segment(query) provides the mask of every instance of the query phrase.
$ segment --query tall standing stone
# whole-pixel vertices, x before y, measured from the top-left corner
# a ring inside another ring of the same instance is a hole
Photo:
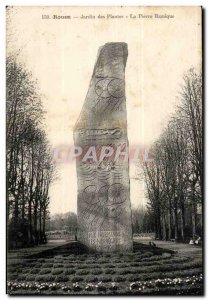
[[[76,146],[81,146],[83,150],[83,155],[77,159],[78,209],[78,240],[90,248],[101,252],[122,251],[132,251],[132,231],[131,218],[130,195],[129,170],[128,158],[123,154],[128,153],[127,124],[127,120],[125,90],[125,67],[128,54],[127,44],[123,43],[107,43],[99,49],[98,55],[88,92],[80,115],[74,129],[74,141]]]

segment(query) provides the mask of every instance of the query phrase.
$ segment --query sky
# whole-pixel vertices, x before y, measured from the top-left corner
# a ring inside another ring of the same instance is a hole
[[[50,143],[53,149],[62,146],[73,146],[73,128],[79,115],[86,96],[98,52],[98,48],[108,42],[126,42],[128,46],[128,56],[126,68],[126,95],[128,134],[130,148],[135,145],[141,145],[148,149],[159,136],[178,103],[178,95],[182,81],[183,74],[192,67],[200,68],[201,62],[201,12],[200,7],[88,7],[26,7],[9,7],[7,15],[7,55],[19,51],[18,60],[24,63],[26,67],[38,81],[44,107],[46,111],[45,128]],[[76,212],[77,195],[76,168],[75,161],[57,164],[59,177],[50,188],[50,210],[51,214],[71,211]],[[136,179],[137,169],[136,164],[130,163],[130,182],[131,202],[133,207],[145,205],[146,201],[144,181]],[[60,16],[70,16],[70,19],[54,19],[53,15]],[[166,16],[162,18],[155,17],[155,14]],[[98,18],[99,15],[104,15],[104,19]],[[83,14],[89,18],[80,18]],[[115,18],[115,16],[123,16],[123,18]]]

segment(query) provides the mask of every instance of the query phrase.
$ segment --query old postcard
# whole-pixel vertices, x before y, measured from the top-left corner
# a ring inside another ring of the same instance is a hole
[[[13,295],[203,295],[203,156],[202,77],[202,7],[101,7],[7,6],[6,11],[7,22],[6,43],[6,127],[7,147],[6,151],[7,207],[7,293]]]

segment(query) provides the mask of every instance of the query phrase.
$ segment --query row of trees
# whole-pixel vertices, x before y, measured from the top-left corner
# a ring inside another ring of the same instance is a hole
[[[77,230],[77,216],[75,213],[71,212],[66,212],[68,213],[59,213],[54,215],[49,218],[47,218],[46,225],[46,231],[49,231],[62,230],[67,228],[69,231],[76,232]]]
[[[154,232],[154,223],[152,215],[153,214],[149,212],[151,211],[147,211],[146,207],[140,206],[141,207],[133,208],[132,209],[132,229],[134,234],[146,233],[150,233]]]
[[[184,240],[202,234],[202,213],[201,213],[203,202],[203,163],[202,158],[203,152],[202,137],[203,139],[202,100],[202,75],[191,68],[185,75],[179,96],[179,104],[174,114],[159,138],[154,144],[151,150],[152,160],[144,163],[143,168],[149,202],[148,203],[148,211],[153,215],[156,238],[163,239],[179,239]]]
[[[6,111],[6,134],[7,142],[6,155],[7,163],[6,167],[7,189],[7,210],[8,232],[8,243],[9,247],[14,247],[23,246],[41,243],[45,241],[45,222],[47,214],[49,202],[49,187],[54,177],[54,168],[47,139],[43,128],[42,121],[44,117],[44,112],[41,103],[41,98],[37,89],[37,84],[32,78],[32,74],[27,71],[19,62],[18,64],[15,56],[7,58],[6,67],[6,82],[7,86],[6,93],[7,100]]]

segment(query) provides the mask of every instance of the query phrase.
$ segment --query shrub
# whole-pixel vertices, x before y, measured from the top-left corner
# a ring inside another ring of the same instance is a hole
[[[93,268],[97,268],[95,269],[101,268],[100,264],[95,264],[91,267]],[[88,267],[89,267],[89,266],[88,265]]]
[[[19,274],[18,277],[18,279],[23,281],[24,280],[26,279],[27,275],[25,274]]]
[[[149,257],[153,256],[153,253],[151,252],[146,252],[141,255],[143,257]]]
[[[99,281],[105,282],[109,282],[113,280],[112,279],[110,276],[103,276],[99,278]]]
[[[123,276],[116,276],[114,279],[115,282],[122,282],[126,281],[126,278]]]
[[[94,265],[92,266],[96,265],[96,264],[101,262],[102,260],[103,259],[95,259],[97,260],[94,259],[92,260],[86,260],[85,263],[86,264],[89,266],[90,265]],[[109,262],[105,260],[104,260],[105,262]]]
[[[89,267],[89,265],[85,264],[87,265],[84,264],[82,265],[78,265],[77,268],[80,269],[88,269]]]
[[[131,272],[131,270],[129,269],[121,269],[120,271],[119,269],[117,273],[120,275],[124,275],[132,273]]]
[[[44,281],[53,282],[54,282],[56,277],[51,275],[46,275],[43,277],[47,280]]]
[[[83,281],[83,278],[79,276],[75,276],[72,278],[72,282],[74,282],[74,283]]]
[[[197,269],[185,270],[181,270],[173,272],[162,273],[160,274],[160,278],[169,277],[169,278],[180,277],[191,276],[199,274],[203,273],[202,272],[202,268],[195,268]]]
[[[134,262],[129,265],[133,267],[138,267],[142,265],[140,264],[142,263]],[[152,262],[149,263],[152,265]],[[121,267],[123,266],[118,266]]]
[[[23,268],[22,270],[22,274],[29,274],[30,272],[30,268]]]
[[[110,255],[112,254],[108,253],[104,255],[104,257],[109,258],[112,256]]]
[[[51,269],[49,269],[43,268],[45,269],[41,269],[39,274],[42,275],[51,273]]]
[[[63,256],[61,255],[57,255],[53,258],[56,260],[62,260],[63,258]]]
[[[138,268],[132,268],[129,273],[132,274],[137,274],[143,272],[145,272],[145,268],[143,271],[140,267],[140,269]]]
[[[28,280],[26,281],[35,281],[35,277],[37,276],[33,275],[28,275],[26,279]]]
[[[37,274],[35,275],[39,274],[40,270],[37,268],[33,268],[32,270],[31,268],[30,274]]]
[[[18,276],[18,274],[9,274],[8,277],[9,280],[16,280],[17,278],[17,276],[19,280],[20,278],[20,274],[19,277]]]
[[[104,264],[109,262],[109,261],[105,259],[101,259],[100,258],[99,263]]]
[[[131,282],[140,281],[141,280],[141,276],[137,275],[129,275],[131,276],[127,276],[127,280]]]
[[[130,259],[134,258],[135,254],[133,253],[127,253],[124,255],[125,259]]]
[[[67,282],[68,281],[68,277],[64,276],[57,276],[55,280],[57,282]]]
[[[54,268],[63,268],[63,264],[57,263],[55,263],[53,267]]]
[[[73,264],[65,264],[65,268],[68,269],[75,268],[75,265]]]
[[[125,255],[122,253],[118,253],[118,257],[123,257]]]
[[[86,282],[90,282],[88,283],[93,282],[98,282],[98,277],[94,276],[88,276],[85,278]]]
[[[52,256],[51,258],[47,258],[47,263],[53,263],[54,262],[54,258]]]
[[[107,264],[102,267],[106,268],[115,268],[115,265],[109,264]]]
[[[8,271],[8,273],[13,274],[13,273],[17,273],[17,268],[9,268]]]
[[[42,267],[42,263],[36,263],[34,267],[35,268],[41,268]]]
[[[91,274],[96,275],[102,274],[102,270],[100,269],[92,269],[91,272]]]
[[[143,253],[140,251],[135,251],[134,254],[135,256],[139,256]]]
[[[28,267],[29,264],[27,260],[26,259],[22,261],[19,265],[19,267]]]
[[[115,270],[111,269],[106,269],[105,272],[105,274],[115,274]]]
[[[36,259],[34,258],[28,258],[25,260],[29,263],[36,262]]]
[[[79,261],[84,261],[85,260],[85,256],[84,258],[83,256],[79,254],[78,258],[77,256],[76,259],[79,263]]]
[[[78,275],[85,275],[89,274],[89,271],[84,269],[83,270],[79,270],[75,273]]]
[[[63,256],[63,259],[68,259],[66,260],[70,259],[70,255],[68,254],[63,254],[62,258]]]
[[[53,268],[53,263],[45,263],[41,266],[44,268]]]
[[[35,281],[40,282],[51,282],[55,280],[55,276],[53,276],[49,274],[45,275],[37,275],[35,279]]]
[[[36,262],[32,262],[27,265],[30,267],[34,267],[36,264]]]
[[[63,269],[59,268],[54,269],[52,271],[52,275],[58,275],[63,273]]]
[[[129,267],[129,265],[125,263],[119,263],[119,265],[118,263],[116,267],[123,268]]]
[[[72,260],[75,260],[76,256],[77,255],[71,254],[69,254],[69,258]]]
[[[87,254],[82,254],[83,259],[84,258],[88,258],[90,255],[86,253]],[[93,257],[97,257],[97,255],[95,256],[91,256]]]
[[[167,260],[167,258],[162,258],[162,256],[160,255],[154,255],[150,257],[149,258],[141,257],[141,261],[156,261]]]
[[[73,269],[66,269],[64,272],[65,275],[69,275],[74,274],[77,272]]]

